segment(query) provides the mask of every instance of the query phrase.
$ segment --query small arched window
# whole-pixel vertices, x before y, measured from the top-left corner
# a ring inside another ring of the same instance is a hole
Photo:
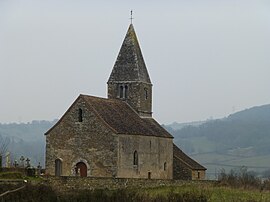
[[[125,85],[124,92],[124,98],[127,98],[128,96],[128,87],[129,86]]]
[[[145,99],[148,99],[148,90],[149,89],[145,88],[144,87]]]
[[[121,99],[122,98],[124,97],[124,87],[121,85],[119,89],[120,91],[119,95]]]
[[[167,163],[165,161],[164,166],[164,171],[168,170],[167,169]]]
[[[56,159],[55,162],[55,176],[61,176],[62,174],[62,161],[60,159]]]
[[[134,151],[133,160],[133,164],[134,166],[138,166],[138,154],[136,150]]]
[[[81,108],[79,108],[78,115],[78,121],[81,122],[83,121],[83,112]]]

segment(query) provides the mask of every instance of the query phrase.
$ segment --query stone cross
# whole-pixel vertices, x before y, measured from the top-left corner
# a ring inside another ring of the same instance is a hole
[[[131,9],[130,13],[131,17],[130,16],[131,23],[132,25],[132,20],[134,19],[133,16],[133,11]]]
[[[18,167],[19,164],[18,163],[16,159],[14,162],[14,166],[15,168]]]
[[[30,159],[28,157],[26,160],[26,167],[30,167]]]
[[[39,176],[41,173],[42,166],[40,165],[40,161],[37,167],[37,172]]]
[[[19,166],[24,167],[24,162],[25,158],[22,156],[21,155],[20,160],[21,165]]]

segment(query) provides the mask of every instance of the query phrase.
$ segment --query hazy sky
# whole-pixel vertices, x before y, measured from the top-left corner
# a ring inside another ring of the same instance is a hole
[[[106,84],[128,27],[130,8],[134,11],[134,24],[144,57],[153,85],[153,107],[154,117],[161,123],[184,122],[224,117],[233,112],[254,106],[270,103],[270,0],[208,0],[146,1],[138,0],[128,1],[50,0],[0,0],[0,122],[27,122],[33,120],[49,120],[60,118],[80,93],[98,96],[106,97]]]

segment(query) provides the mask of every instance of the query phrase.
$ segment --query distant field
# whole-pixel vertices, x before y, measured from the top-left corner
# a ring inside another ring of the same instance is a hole
[[[257,169],[255,168],[261,169],[265,169],[269,168],[270,162],[270,155],[266,155],[262,156],[250,157],[236,159],[234,160],[227,161],[224,163],[231,165],[239,165],[240,162],[243,165],[248,166],[246,167]]]
[[[201,154],[191,155],[191,157],[199,162],[207,168],[207,173],[208,179],[216,179],[217,175],[221,170],[221,169],[225,169],[227,171],[234,169],[241,168],[239,167],[243,166],[247,167],[249,171],[250,170],[260,173],[269,168],[270,162],[270,155],[259,156],[251,157],[245,157],[229,155],[224,154],[208,153],[203,153]]]
[[[243,166],[247,167],[249,171],[254,171],[260,174],[264,171],[270,168],[270,155],[263,155],[259,156],[253,153],[252,154],[253,149],[252,147],[246,148],[238,148],[233,150],[223,151],[226,153],[218,152],[218,147],[215,142],[211,141],[204,136],[203,137],[175,138],[175,142],[185,151],[185,147],[191,145],[193,149],[192,152],[185,152],[192,158],[207,168],[207,179],[217,179],[217,176],[223,168],[227,172],[233,169],[237,169]]]
[[[175,138],[174,142],[178,145],[180,146],[180,148],[185,150],[186,149],[192,145],[192,148],[195,150],[191,153],[201,153],[210,152],[214,151],[216,146],[210,141],[205,137],[194,137],[190,138]],[[188,145],[185,144],[189,143],[188,144]]]

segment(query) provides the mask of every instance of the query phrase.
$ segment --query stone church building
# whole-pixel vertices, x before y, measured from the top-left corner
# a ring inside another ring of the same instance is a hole
[[[46,133],[46,171],[47,175],[66,176],[114,177],[119,178],[185,179],[204,179],[204,174],[206,169],[183,153],[177,146],[173,144],[173,136],[166,131],[152,116],[152,85],[135,32],[133,25],[130,24],[107,84],[108,90],[108,98],[103,98],[86,95],[80,95],[56,124]]]

